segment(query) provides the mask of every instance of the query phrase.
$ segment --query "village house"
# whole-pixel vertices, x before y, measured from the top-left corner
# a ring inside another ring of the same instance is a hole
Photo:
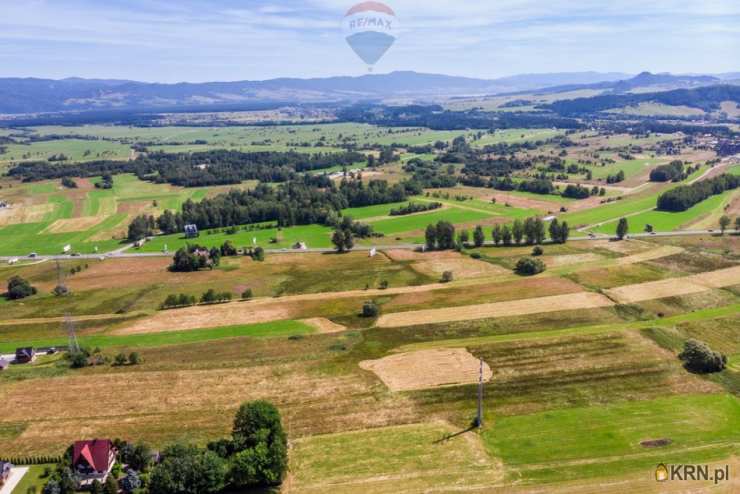
[[[95,440],[76,441],[73,446],[72,466],[79,479],[79,486],[84,487],[90,485],[96,480],[102,483],[105,482],[115,463],[116,457],[116,451],[111,441],[107,439],[93,439]]]
[[[34,349],[31,347],[20,348],[16,349],[15,356],[15,363],[20,364],[34,362],[36,355]]]

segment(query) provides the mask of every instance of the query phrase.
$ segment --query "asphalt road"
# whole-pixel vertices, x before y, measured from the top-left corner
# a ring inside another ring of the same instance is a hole
[[[40,255],[35,257],[21,256],[0,256],[0,261],[7,262],[13,260],[21,261],[34,260],[38,261],[55,260],[65,260],[86,259],[91,260],[102,259],[161,257],[171,257],[174,252],[153,252],[149,253],[139,252],[128,252],[134,245],[129,246],[104,254],[88,254],[76,256],[68,255]],[[631,234],[625,238],[632,239],[663,237],[674,237],[706,235],[710,234],[719,235],[717,230],[688,230],[686,231],[662,232]],[[284,253],[300,254],[305,253],[325,253],[335,251],[330,248],[310,248],[305,250],[291,249],[265,249],[267,254]],[[399,244],[385,246],[379,245],[372,247],[355,247],[353,251],[370,251],[373,247],[379,250],[396,249],[414,250],[423,246],[419,244]],[[614,235],[598,235],[572,237],[567,241],[587,241],[617,239]],[[726,230],[725,235],[740,234],[740,230]],[[489,241],[485,245],[489,246],[494,245]]]

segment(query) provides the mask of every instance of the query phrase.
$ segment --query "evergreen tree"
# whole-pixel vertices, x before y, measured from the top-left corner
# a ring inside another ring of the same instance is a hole
[[[525,234],[525,226],[520,219],[516,219],[513,224],[511,228],[510,232],[516,244],[520,244]]]
[[[492,233],[492,239],[495,245],[497,246],[501,243],[502,239],[502,232],[501,225],[497,224],[493,226]]]
[[[483,229],[479,224],[475,229],[473,235],[474,243],[475,247],[482,247],[485,241],[485,235]]]
[[[617,237],[621,240],[626,236],[629,230],[628,220],[625,218],[620,218],[619,222],[618,223],[616,233]]]
[[[512,233],[511,229],[508,225],[504,225],[502,228],[502,240],[504,245],[509,247],[512,243]]]

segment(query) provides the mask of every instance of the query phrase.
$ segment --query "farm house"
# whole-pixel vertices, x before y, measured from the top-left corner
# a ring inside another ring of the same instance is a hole
[[[92,440],[76,441],[73,446],[72,465],[74,470],[78,475],[80,479],[79,483],[81,487],[91,484],[96,480],[102,483],[106,480],[115,462],[116,456],[116,450],[110,440],[106,439],[96,439]]]

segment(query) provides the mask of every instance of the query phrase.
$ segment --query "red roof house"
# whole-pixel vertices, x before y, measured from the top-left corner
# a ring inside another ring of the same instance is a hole
[[[97,479],[101,482],[105,481],[112,468],[115,463],[116,455],[116,451],[111,441],[107,439],[93,439],[95,440],[80,441],[74,442],[72,460],[73,468],[80,476],[83,485]]]

